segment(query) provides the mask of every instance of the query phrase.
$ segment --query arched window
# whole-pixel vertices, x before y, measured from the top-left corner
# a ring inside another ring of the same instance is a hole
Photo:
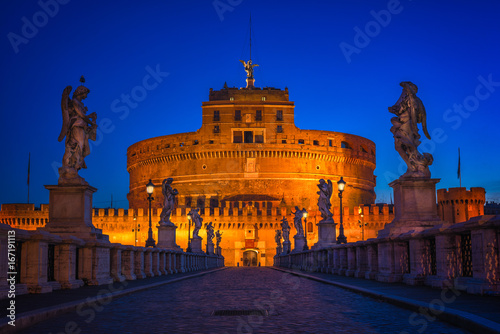
[[[342,141],[341,144],[341,148],[348,149],[352,149],[352,148],[348,142],[344,141]]]
[[[312,222],[308,222],[307,225],[307,233],[313,233],[313,224]]]

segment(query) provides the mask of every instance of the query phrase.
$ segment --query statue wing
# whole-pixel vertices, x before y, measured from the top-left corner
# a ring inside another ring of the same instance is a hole
[[[425,135],[428,139],[431,139],[427,129],[426,118],[426,111],[424,106],[421,100],[417,97],[416,97],[418,104],[419,104],[417,113],[418,122],[421,123],[422,123],[422,128]]]
[[[71,102],[69,95],[72,89],[72,87],[71,86],[67,86],[64,90],[62,96],[61,105],[63,122],[62,124],[62,128],[59,136],[58,139],[59,142],[63,140],[65,137],[69,128],[69,106]]]
[[[256,64],[253,64],[252,67],[258,67],[260,65]]]
[[[328,194],[329,196],[328,195],[329,199],[333,193],[333,185],[331,181],[332,180],[328,180],[327,182],[328,184],[327,189],[328,187]]]
[[[238,60],[245,66],[246,66],[246,62],[242,60]]]

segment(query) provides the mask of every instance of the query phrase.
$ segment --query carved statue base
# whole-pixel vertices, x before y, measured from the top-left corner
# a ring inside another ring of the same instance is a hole
[[[330,247],[336,244],[336,224],[331,217],[328,219],[324,219],[318,222],[317,227],[318,225],[318,242],[313,245],[311,249],[318,249]]]
[[[246,80],[247,84],[246,88],[249,89],[251,89],[255,87],[254,85],[255,81],[255,79],[253,78],[247,78]]]
[[[292,252],[290,253],[296,253],[304,251],[304,248],[306,244],[306,238],[303,236],[296,236],[298,235],[294,236],[295,244],[295,246]]]
[[[176,245],[176,231],[177,227],[173,223],[167,224],[161,221],[157,227],[158,231],[158,240],[157,247],[166,249],[171,250],[181,250],[180,246]]]
[[[222,247],[218,246],[216,248],[216,255],[221,256],[221,248]]]
[[[194,253],[199,253],[204,254],[204,252],[202,250],[201,243],[202,245],[202,238],[200,237],[195,238],[191,239],[191,252]]]
[[[213,255],[215,254],[214,249],[214,245],[211,241],[207,242],[206,249],[206,254],[209,255]]]
[[[78,171],[74,168],[70,167],[62,167],[58,169],[59,173],[58,185],[88,185],[88,183],[82,177],[78,175]]]
[[[441,179],[415,178],[400,177],[400,178],[388,184],[393,188],[394,194],[394,218],[392,222],[386,225],[384,229],[379,231],[378,236],[380,238],[398,235],[409,232],[419,232],[443,223],[437,214],[436,185]]]
[[[109,235],[102,234],[102,230],[94,227],[92,223],[92,194],[98,190],[90,185],[47,185],[44,187],[50,191],[49,200],[49,221],[42,230],[63,236],[73,236],[85,240],[100,240],[105,242],[109,242]]]
[[[282,254],[289,254],[291,251],[291,243],[290,241],[286,241],[282,243],[283,247]]]

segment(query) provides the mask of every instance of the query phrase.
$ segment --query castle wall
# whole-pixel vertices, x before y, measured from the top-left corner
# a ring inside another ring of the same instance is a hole
[[[464,187],[459,188],[437,189],[438,213],[441,219],[454,224],[466,221],[473,217],[484,215],[485,195],[485,189],[480,187],[471,187],[469,191]]]
[[[276,249],[274,238],[276,229],[281,229],[280,220],[286,215],[291,227],[290,235],[292,241],[296,231],[293,225],[293,217],[289,209],[285,206],[273,206],[268,210],[258,210],[253,206],[238,203],[239,209],[230,210],[226,208],[220,212],[210,212],[209,207],[202,216],[204,223],[213,222],[215,230],[223,232],[221,246],[226,265],[230,266],[238,264],[242,265],[243,251],[248,250],[254,250],[258,252],[258,260],[262,266],[271,265]],[[102,229],[104,234],[109,235],[110,242],[128,245],[143,246],[148,236],[149,217],[146,209],[94,209],[92,220],[95,227]],[[364,239],[377,237],[377,231],[381,229],[395,218],[388,205],[362,206],[363,218],[358,211],[358,207],[344,207],[343,218],[346,236],[349,242],[361,241],[362,233],[359,221],[368,224],[364,227]],[[43,227],[48,220],[48,205],[42,205],[42,210],[35,210],[33,205],[9,205],[3,204],[0,213],[0,222],[19,229],[32,230]],[[177,244],[186,250],[189,229],[187,216],[183,209],[177,208],[171,219],[177,227],[176,234]],[[312,223],[312,231],[307,233],[308,245],[312,246],[318,240],[316,223],[321,219],[319,212],[311,209],[309,211],[308,223]],[[153,237],[157,241],[157,231],[156,226],[159,220],[160,210],[153,209],[152,217]],[[333,207],[334,219],[337,224],[340,220],[340,207]],[[206,232],[204,225],[199,234],[203,239],[202,248],[206,248]],[[246,240],[253,240],[254,247],[250,247]],[[135,242],[136,228],[140,229],[137,234],[137,243]]]

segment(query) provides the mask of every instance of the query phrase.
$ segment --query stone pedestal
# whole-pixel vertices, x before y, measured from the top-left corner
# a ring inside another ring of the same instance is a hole
[[[397,236],[404,233],[411,232],[419,232],[435,226],[442,223],[437,213],[436,191],[435,186],[441,179],[411,178],[400,177],[399,179],[394,181],[389,184],[393,189],[394,193],[394,218],[392,222],[386,225],[384,229],[379,231],[378,238]]]
[[[289,254],[291,251],[291,243],[290,241],[287,241],[283,242],[283,249],[282,254]]]
[[[311,249],[316,249],[327,248],[332,246],[336,244],[336,224],[332,218],[326,220],[322,220],[317,224],[318,228],[318,242],[313,245]]]
[[[214,249],[214,244],[212,242],[208,241],[206,247],[206,254],[210,255],[214,255],[215,254]]]
[[[303,236],[296,236],[298,235],[294,236],[294,241],[295,239],[294,246],[295,246],[292,252],[292,253],[296,253],[301,252],[304,250],[304,246],[306,245],[306,238]]]
[[[44,187],[50,191],[49,202],[49,221],[43,229],[48,232],[63,236],[73,236],[87,241],[97,240],[109,242],[109,236],[102,234],[102,230],[94,227],[92,223],[92,194],[98,190],[88,185],[47,185]]]
[[[176,245],[176,231],[177,227],[172,223],[169,224],[161,222],[157,227],[158,231],[158,240],[157,247],[170,250],[181,250],[180,246]]]
[[[221,247],[219,246],[216,247],[216,252],[218,256],[221,256]]]
[[[201,246],[202,242],[202,238],[200,237],[196,238],[191,239],[191,252],[194,253],[204,253],[202,250]]]

